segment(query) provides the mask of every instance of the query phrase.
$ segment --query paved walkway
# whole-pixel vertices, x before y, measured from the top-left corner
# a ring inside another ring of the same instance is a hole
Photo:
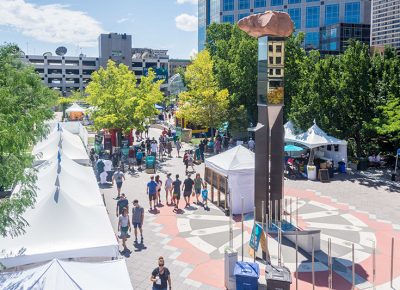
[[[358,289],[371,289],[373,280],[372,269],[372,245],[374,241],[377,248],[376,262],[377,270],[375,279],[376,285],[381,285],[380,289],[388,289],[390,257],[390,247],[391,237],[395,237],[398,244],[400,237],[397,224],[400,220],[396,208],[400,200],[398,192],[392,192],[387,188],[363,186],[356,181],[337,180],[327,184],[305,181],[285,181],[285,194],[288,201],[291,197],[293,202],[299,196],[299,226],[309,229],[321,229],[321,251],[316,252],[316,289],[327,289],[327,239],[332,238],[332,249],[334,257],[334,289],[351,289],[351,244],[355,243],[356,263],[356,282]],[[166,260],[166,266],[171,270],[173,289],[224,289],[224,271],[223,252],[228,245],[229,229],[229,220],[219,209],[212,205],[208,212],[194,204],[179,214],[175,214],[172,207],[165,205],[165,196],[161,195],[164,206],[158,208],[157,212],[150,212],[146,192],[146,185],[150,176],[144,172],[127,175],[127,179],[121,191],[127,194],[128,200],[138,199],[146,211],[144,225],[144,244],[134,245],[132,236],[128,241],[129,253],[125,253],[128,269],[134,289],[151,289],[150,276],[151,272],[157,265],[157,258],[162,255]],[[311,280],[311,257],[307,253],[299,252],[299,289],[312,289]],[[157,173],[164,182],[167,173],[180,174],[182,181],[185,177],[182,158],[177,158],[175,151],[173,157],[163,162]],[[102,190],[113,227],[117,232],[117,219],[115,213],[116,188],[104,188]],[[295,252],[291,243],[286,240],[283,245],[283,263],[295,272]],[[234,217],[234,248],[241,252],[240,217]],[[247,253],[247,246],[253,222],[250,214],[245,220],[245,260],[252,260]],[[278,242],[271,236],[268,241],[272,260],[277,263]],[[400,252],[396,251],[394,277],[400,277]],[[195,170],[203,175],[205,166],[199,165]],[[151,136],[157,137],[159,130],[151,129]],[[395,289],[400,289],[400,279],[395,281]],[[381,197],[392,196],[393,202]],[[291,289],[295,289],[295,273]],[[260,282],[265,281],[264,276],[260,276]],[[294,203],[292,207],[293,215],[296,208]],[[368,202],[364,200],[365,196],[369,198]],[[262,275],[264,268],[261,263]]]

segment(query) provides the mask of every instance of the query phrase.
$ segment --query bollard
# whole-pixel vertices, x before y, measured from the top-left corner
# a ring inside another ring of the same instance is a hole
[[[242,211],[241,216],[242,214],[241,225],[241,234],[242,234],[241,238],[242,242],[241,244],[242,258],[242,263],[244,259],[244,198],[242,197],[241,201]]]
[[[390,278],[390,283],[392,289],[393,287],[393,274],[394,258],[394,237],[392,237],[391,248],[391,261]]]
[[[352,245],[352,290],[355,290],[355,259],[354,246],[354,242]]]
[[[315,290],[315,267],[314,263],[315,261],[314,244],[314,238],[312,235],[312,286],[313,290]]]

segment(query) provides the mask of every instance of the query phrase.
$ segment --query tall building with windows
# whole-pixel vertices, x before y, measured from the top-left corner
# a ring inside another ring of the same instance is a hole
[[[400,0],[372,0],[371,33],[371,46],[379,46],[390,45],[394,47],[399,51],[400,49]]]
[[[252,14],[261,13],[267,10],[285,11],[290,15],[295,25],[296,31],[302,31],[306,33],[304,45],[306,49],[322,49],[321,44],[321,32],[326,26],[337,25],[341,23],[356,25],[369,25],[371,16],[371,0],[266,0],[199,0],[198,4],[199,14],[199,51],[204,48],[206,27],[212,22],[223,23],[235,23],[242,18]],[[333,50],[339,52],[339,48],[332,47]],[[392,0],[396,3],[400,0]]]

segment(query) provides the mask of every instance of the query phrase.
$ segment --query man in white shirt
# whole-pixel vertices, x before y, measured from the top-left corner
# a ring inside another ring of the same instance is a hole
[[[155,157],[157,156],[157,151],[158,147],[156,142],[153,141],[151,144],[151,155]]]
[[[250,140],[248,142],[248,149],[252,151],[254,151],[255,145],[255,143],[253,139],[251,137]]]

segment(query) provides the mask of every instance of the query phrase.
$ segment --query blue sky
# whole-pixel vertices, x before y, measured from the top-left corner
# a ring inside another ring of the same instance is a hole
[[[187,58],[195,52],[197,47],[197,0],[81,0],[0,0],[0,43],[9,42],[18,44],[22,50],[31,54],[42,54],[48,51],[54,52],[59,45],[67,46],[68,51],[67,55],[74,56],[81,52],[89,56],[98,56],[97,36],[101,33],[114,32],[132,34],[133,47],[145,47],[159,49],[168,49],[171,57],[180,58]]]

